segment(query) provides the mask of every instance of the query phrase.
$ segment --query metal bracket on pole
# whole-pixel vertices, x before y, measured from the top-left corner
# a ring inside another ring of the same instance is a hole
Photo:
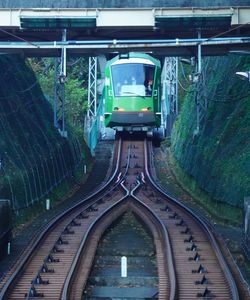
[[[162,84],[163,88],[162,97],[162,125],[166,132],[167,136],[171,135],[172,128],[178,114],[178,57],[165,57],[162,75]]]
[[[196,73],[194,77],[195,89],[195,93],[196,113],[196,128],[194,133],[195,135],[199,133],[200,131],[200,127],[203,119],[204,119],[208,104],[207,101],[206,89],[205,84],[205,73],[203,68],[202,70],[202,58],[201,45],[199,42],[198,47],[198,57],[197,68]],[[200,40],[201,36],[200,30],[198,33],[198,37]]]
[[[55,58],[55,66],[54,87],[54,125],[58,130],[62,137],[68,138],[67,137],[67,132],[65,129],[65,92],[66,70],[66,47],[63,47],[61,51],[61,57],[59,58]],[[66,36],[67,32],[66,29],[63,29],[62,34],[62,41],[65,42],[66,40]]]

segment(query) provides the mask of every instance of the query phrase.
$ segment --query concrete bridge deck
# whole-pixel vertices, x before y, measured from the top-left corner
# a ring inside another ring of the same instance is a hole
[[[250,40],[250,0],[192,1],[141,1],[127,1],[127,8],[121,7],[122,1],[109,1],[109,8],[105,1],[37,1],[20,0],[0,1],[0,51],[7,52],[21,52],[25,55],[32,56],[49,56],[60,55],[60,49],[65,46],[71,54],[80,55],[95,55],[100,53],[136,51],[152,51],[167,55],[194,55],[198,42],[203,44],[203,55],[223,55],[231,50],[249,50]],[[61,43],[62,39],[62,29],[67,29],[66,43]],[[198,31],[205,40],[197,40]],[[58,8],[54,7],[58,2]],[[220,39],[214,39],[218,35]]]

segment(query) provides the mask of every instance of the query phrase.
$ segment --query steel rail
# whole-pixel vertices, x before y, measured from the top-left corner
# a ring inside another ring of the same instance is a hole
[[[76,272],[78,264],[79,261],[83,251],[89,239],[91,239],[92,234],[94,227],[101,223],[104,217],[113,210],[124,202],[124,200],[128,198],[129,194],[129,190],[123,185],[123,182],[121,182],[122,187],[126,190],[126,195],[124,196],[115,203],[109,207],[95,220],[92,223],[88,229],[85,236],[84,237],[74,258],[72,265],[68,274],[66,278],[65,283],[63,289],[61,300],[66,300],[70,299],[69,297],[71,281],[73,280],[75,272]]]
[[[169,199],[174,203],[186,211],[196,220],[201,224],[207,234],[208,237],[214,249],[220,265],[225,274],[227,280],[230,288],[233,299],[234,300],[240,300],[239,295],[237,287],[234,279],[225,260],[217,243],[214,237],[209,228],[209,225],[205,221],[195,214],[192,210],[182,203],[177,199],[171,196],[158,185],[154,180],[148,168],[148,166],[146,162],[146,157],[145,159],[145,170],[148,178],[153,187],[163,195]],[[147,156],[148,149],[147,148],[147,142],[146,140],[144,141],[145,147],[145,156]],[[151,142],[149,146],[150,150],[152,150],[152,145]]]
[[[46,235],[49,230],[54,226],[62,219],[63,219],[65,215],[71,212],[79,207],[92,198],[95,197],[106,189],[111,183],[114,179],[118,172],[120,162],[121,154],[121,143],[122,145],[121,138],[118,143],[118,155],[114,172],[110,179],[109,179],[107,183],[102,186],[96,191],[85,198],[81,201],[57,216],[49,223],[48,224],[39,235],[35,242],[34,243],[19,263],[18,267],[16,269],[7,281],[3,287],[0,293],[0,299],[6,299],[6,293],[7,295],[9,289],[19,274],[23,269],[24,266],[28,261],[32,252],[37,248],[40,242]]]
[[[164,240],[166,252],[166,258],[168,262],[168,272],[170,280],[170,288],[171,286],[169,300],[173,300],[177,299],[177,288],[176,275],[176,271],[174,265],[173,254],[171,245],[168,231],[166,227],[161,220],[153,210],[147,205],[140,200],[134,193],[139,187],[141,185],[139,181],[138,183],[133,189],[131,192],[131,196],[139,203],[148,210],[157,221],[160,225],[163,233]]]
[[[88,229],[81,243],[75,256],[72,264],[68,274],[65,281],[62,293],[62,300],[67,300],[69,296],[68,294],[69,294],[70,285],[75,273],[81,256],[84,248],[88,240],[91,236],[91,233],[98,222],[99,224],[103,218],[110,212],[115,208],[118,206],[129,196],[130,192],[124,185],[125,177],[128,171],[129,166],[130,162],[131,146],[131,142],[128,147],[127,161],[126,166],[125,172],[120,180],[117,184],[122,186],[126,193],[126,195],[109,207],[94,221],[92,223]],[[120,173],[119,176],[120,178]]]

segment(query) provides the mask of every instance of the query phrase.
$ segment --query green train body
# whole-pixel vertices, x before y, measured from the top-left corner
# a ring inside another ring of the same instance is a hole
[[[105,70],[105,86],[104,91],[105,113],[105,125],[119,131],[139,131],[152,132],[153,128],[159,127],[161,123],[161,68],[160,61],[144,53],[130,53],[116,56],[112,60],[108,61]]]

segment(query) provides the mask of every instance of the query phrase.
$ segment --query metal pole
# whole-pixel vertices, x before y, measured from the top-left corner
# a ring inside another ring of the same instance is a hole
[[[201,43],[198,43],[198,71],[197,69],[198,77],[198,81],[196,85],[197,86],[196,97],[196,109],[197,115],[196,120],[197,118],[197,124],[196,129],[197,133],[199,133],[200,127],[200,100],[202,99],[199,99],[201,95],[200,90],[200,80],[202,79],[201,76],[201,67],[202,69],[201,60]],[[198,34],[198,39],[202,38],[201,37],[201,32],[199,29]]]
[[[61,71],[60,75],[61,79],[62,96],[62,129],[63,135],[64,137],[65,131],[65,88],[66,70],[66,47],[63,47],[61,54]],[[66,42],[67,29],[63,29],[62,36],[62,41],[65,42]]]
[[[201,67],[202,69],[201,62],[201,54],[202,56],[201,49],[201,43],[198,43],[198,73],[201,73]],[[201,32],[199,29],[198,34],[198,39],[201,39]]]
[[[58,73],[58,58],[56,57],[54,61],[54,125],[57,129],[58,127],[57,113],[58,107],[58,100],[57,89]]]
[[[91,59],[93,58],[89,57],[89,65],[88,80],[88,109],[87,114],[88,118],[90,117],[91,107],[91,90],[90,92],[91,86]]]
[[[178,57],[176,57],[176,85],[175,89],[176,101],[176,117],[178,114],[179,110],[178,105],[179,107],[178,98]]]

